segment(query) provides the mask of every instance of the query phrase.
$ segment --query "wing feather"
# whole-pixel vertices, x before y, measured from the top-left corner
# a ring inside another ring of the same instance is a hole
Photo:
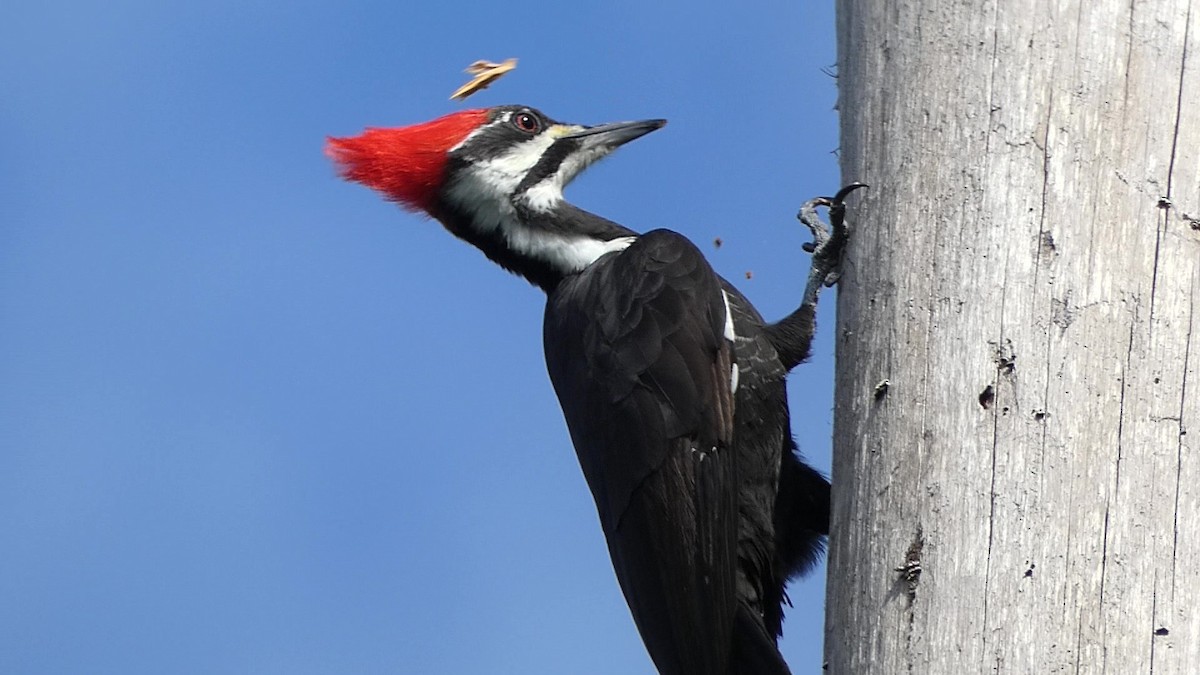
[[[724,336],[726,306],[720,280],[691,241],[673,232],[658,230],[644,235],[622,252],[604,257],[579,275],[566,280],[549,296],[544,330],[547,364],[583,470],[594,497],[618,579],[652,658],[662,674],[726,674],[736,603],[738,520],[736,459],[732,448],[733,402],[730,386],[733,346]]]

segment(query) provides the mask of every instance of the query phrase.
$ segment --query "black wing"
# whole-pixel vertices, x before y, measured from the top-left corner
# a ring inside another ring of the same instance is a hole
[[[677,233],[658,229],[641,237],[625,251],[601,259],[579,275],[566,280],[548,297],[544,331],[547,365],[585,475],[595,499],[617,576],[645,644],[661,674],[727,674],[736,603],[738,510],[736,463],[733,455],[732,346],[725,336],[726,304],[718,278],[695,246]]]

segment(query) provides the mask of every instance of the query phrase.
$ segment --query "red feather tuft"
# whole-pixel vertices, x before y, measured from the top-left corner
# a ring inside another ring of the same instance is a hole
[[[342,177],[379,191],[389,199],[411,210],[429,211],[443,182],[448,151],[462,141],[473,131],[487,121],[487,109],[475,109],[454,113],[425,123],[399,128],[370,128],[357,137],[327,138],[326,153],[335,163]]]

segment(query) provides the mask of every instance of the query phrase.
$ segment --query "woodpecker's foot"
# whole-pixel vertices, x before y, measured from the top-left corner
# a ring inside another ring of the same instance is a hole
[[[804,250],[813,255],[809,277],[804,296],[803,304],[815,304],[821,286],[833,286],[840,277],[840,267],[843,253],[850,236],[850,228],[845,222],[845,205],[843,200],[853,191],[869,186],[856,181],[840,189],[834,197],[817,197],[805,203],[796,217],[813,233],[813,241],[803,245]],[[830,226],[826,226],[818,215],[816,209],[823,206],[829,209]]]

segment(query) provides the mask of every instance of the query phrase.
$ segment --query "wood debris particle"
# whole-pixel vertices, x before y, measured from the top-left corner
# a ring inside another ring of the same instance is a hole
[[[501,63],[495,63],[483,60],[475,61],[466,68],[465,72],[474,76],[473,79],[452,93],[451,100],[463,100],[478,91],[486,88],[496,80],[516,68],[517,58],[510,58]]]

